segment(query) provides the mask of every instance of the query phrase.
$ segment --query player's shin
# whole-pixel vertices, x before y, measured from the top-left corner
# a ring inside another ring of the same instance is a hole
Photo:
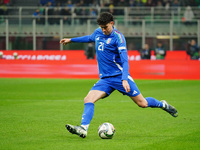
[[[148,103],[148,107],[157,108],[155,107],[159,108],[162,108],[163,107],[163,103],[160,101],[152,97],[148,97],[144,98],[146,99]]]
[[[90,103],[85,103],[85,105],[82,117],[81,126],[85,128],[87,132],[90,123],[93,117],[94,113],[94,103],[88,102]]]

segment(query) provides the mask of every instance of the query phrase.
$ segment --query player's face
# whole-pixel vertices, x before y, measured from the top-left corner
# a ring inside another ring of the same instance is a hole
[[[110,35],[113,30],[113,26],[114,22],[112,20],[111,22],[105,25],[100,25],[101,29],[105,35]]]

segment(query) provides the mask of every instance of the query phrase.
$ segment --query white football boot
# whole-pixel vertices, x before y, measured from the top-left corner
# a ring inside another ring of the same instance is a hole
[[[174,117],[177,117],[178,115],[178,113],[175,107],[174,107],[169,104],[164,100],[160,101],[162,102],[164,107],[163,110],[164,110],[170,114]]]
[[[87,131],[81,126],[75,126],[68,124],[67,123],[66,128],[70,133],[75,134],[83,138],[85,138],[87,135]]]

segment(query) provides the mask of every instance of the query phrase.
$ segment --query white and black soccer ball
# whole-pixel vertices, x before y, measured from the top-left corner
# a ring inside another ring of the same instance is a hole
[[[101,138],[104,139],[112,139],[115,134],[115,130],[114,126],[110,123],[106,122],[106,123],[101,124],[98,129],[98,133]]]

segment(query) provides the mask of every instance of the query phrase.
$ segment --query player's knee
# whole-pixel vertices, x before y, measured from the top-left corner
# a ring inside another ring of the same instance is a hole
[[[145,102],[138,102],[137,104],[139,107],[144,108],[148,107],[148,103],[144,101]]]
[[[88,102],[88,98],[86,96],[84,99],[84,103],[87,103]]]
[[[87,95],[84,99],[84,103],[87,103],[92,102],[93,104],[93,102]]]

